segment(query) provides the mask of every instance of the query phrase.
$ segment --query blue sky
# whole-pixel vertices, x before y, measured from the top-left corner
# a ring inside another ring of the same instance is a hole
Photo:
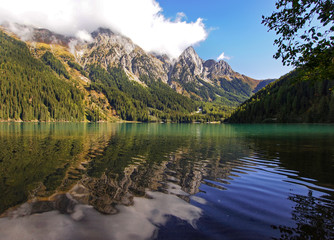
[[[195,48],[200,57],[205,60],[210,59],[216,59],[223,51],[230,59],[226,60],[234,70],[240,73],[256,79],[278,78],[293,69],[282,65],[280,58],[277,60],[272,57],[277,48],[273,44],[276,35],[272,32],[268,32],[266,27],[261,23],[262,15],[269,16],[275,9],[275,0],[251,0],[253,1],[242,0],[157,0],[162,8],[164,16],[168,18],[174,18],[178,12],[183,12],[186,16],[186,22],[195,21],[199,18],[203,18],[206,27],[209,31],[209,35],[207,39],[199,44]]]
[[[278,78],[291,70],[291,68],[283,67],[281,60],[272,59],[277,47],[272,45],[276,37],[273,32],[268,32],[266,27],[261,24],[262,15],[269,16],[275,9],[275,0],[121,0],[87,0],[83,1],[73,0],[60,0],[50,8],[48,4],[45,4],[45,0],[0,0],[0,24],[4,21],[16,22],[37,27],[46,28],[54,32],[70,36],[87,36],[99,27],[106,27],[130,38],[147,52],[166,54],[173,58],[177,58],[188,45],[193,45],[201,58],[206,59],[216,59],[224,52],[227,61],[235,71],[256,79]],[[186,17],[180,20],[178,13],[184,13]]]

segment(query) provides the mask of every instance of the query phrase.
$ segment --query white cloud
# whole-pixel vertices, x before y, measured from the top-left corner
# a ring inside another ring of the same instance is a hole
[[[9,24],[9,29],[18,36],[24,41],[31,39],[32,35],[32,29],[29,27],[22,27],[16,24],[10,23]]]
[[[75,36],[80,40],[85,42],[89,42],[93,41],[93,39],[91,35],[85,30],[79,30],[76,34]]]
[[[226,57],[224,52],[222,52],[222,54],[217,58],[218,62],[220,60],[229,60],[232,58],[228,56],[227,55]]]
[[[176,22],[180,22],[184,19],[185,20],[187,20],[186,14],[182,12],[178,12],[176,15]]]
[[[160,53],[166,53],[176,58],[184,49],[191,45],[194,45],[206,39],[208,33],[202,19],[198,18],[195,22],[189,22],[185,21],[186,18],[184,13],[178,13],[175,20],[167,19],[163,14],[162,9],[156,0],[82,0],[59,0],[55,2],[46,0],[0,0],[0,22],[9,21],[46,28],[58,33],[75,36],[81,31],[80,36],[85,32],[91,32],[95,30],[99,27],[106,27],[129,37],[137,44],[147,51],[152,51]]]

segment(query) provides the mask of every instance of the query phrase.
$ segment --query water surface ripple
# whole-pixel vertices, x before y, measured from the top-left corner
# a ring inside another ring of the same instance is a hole
[[[8,240],[15,239],[213,239],[334,239],[334,125],[229,125],[163,124],[74,124],[0,123],[0,239]]]

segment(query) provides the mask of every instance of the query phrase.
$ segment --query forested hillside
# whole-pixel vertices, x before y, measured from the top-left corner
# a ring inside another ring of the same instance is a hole
[[[204,101],[208,102],[211,101],[215,102],[219,102],[224,105],[229,106],[236,106],[249,98],[252,94],[252,90],[250,86],[239,79],[234,79],[230,81],[222,78],[216,81],[218,85],[213,85],[204,81],[198,77],[197,81],[199,84],[194,82],[190,82],[182,83],[184,90],[190,93],[192,93],[191,98],[195,100]],[[175,83],[180,81],[174,80]]]
[[[91,88],[103,92],[107,97],[111,105],[118,113],[122,119],[133,121],[151,121],[155,119],[169,119],[174,120],[174,116],[178,115],[181,116],[189,114],[197,109],[197,104],[189,98],[182,96],[174,91],[165,84],[158,81],[151,80],[145,76],[143,80],[149,87],[145,87],[134,81],[130,81],[125,73],[122,69],[109,67],[107,70],[97,65],[93,65],[88,68],[89,76],[92,81]]]
[[[110,67],[106,69],[97,64],[87,65],[85,69],[73,60],[58,59],[51,51],[52,49],[45,49],[45,44],[39,51],[38,55],[33,56],[25,43],[0,32],[0,89],[1,104],[0,109],[0,120],[5,121],[9,120],[24,121],[94,121],[107,120],[111,110],[121,119],[131,121],[140,121],[145,122],[150,121],[193,122],[219,121],[223,119],[231,112],[231,108],[221,103],[208,103],[195,101],[176,92],[166,84],[160,81],[144,75],[140,77],[141,83],[131,81],[122,68],[116,67]]]
[[[30,121],[34,120],[43,121],[51,121],[55,120],[62,121],[81,121],[85,120],[85,109],[83,103],[83,94],[76,88],[66,81],[61,76],[69,78],[60,62],[56,62],[49,53],[43,56],[42,60],[52,67],[50,68],[41,61],[32,56],[27,46],[24,42],[15,39],[0,31],[0,97],[1,101],[0,108],[0,120],[17,120]],[[62,70],[56,74],[53,70]]]
[[[187,48],[177,62],[173,63],[169,58],[159,58],[147,53],[129,39],[113,33],[109,30],[100,29],[92,35],[94,42],[89,44],[79,43],[77,51],[70,47],[70,38],[63,37],[44,29],[34,29],[32,33],[32,42],[24,42],[17,39],[15,34],[6,35],[11,32],[4,27],[0,32],[0,96],[1,100],[0,111],[0,121],[116,121],[120,120],[150,122],[204,122],[221,121],[227,118],[236,106],[247,99],[262,86],[266,85],[269,81],[258,81],[237,73],[224,61],[202,60],[192,47]],[[63,39],[60,46],[55,39]],[[26,27],[17,25],[23,29]],[[41,33],[44,37],[40,38]]]
[[[219,121],[225,118],[230,109],[218,104],[210,103],[202,103],[194,101],[177,93],[167,85],[160,81],[157,81],[146,76],[142,76],[141,81],[146,85],[142,85],[134,81],[130,81],[124,71],[120,68],[110,67],[106,70],[98,65],[92,65],[87,68],[89,73],[89,77],[92,81],[90,88],[105,94],[109,102],[122,119],[132,121],[140,121],[144,122],[151,121],[191,122],[196,121]],[[202,111],[195,114],[193,113],[201,107]]]
[[[319,72],[315,69],[310,70],[304,69],[297,70],[285,76],[261,90],[239,107],[237,109],[228,120],[230,123],[250,123],[273,122],[293,122],[311,123],[315,122],[330,123],[334,123],[334,70],[333,65],[324,69]]]

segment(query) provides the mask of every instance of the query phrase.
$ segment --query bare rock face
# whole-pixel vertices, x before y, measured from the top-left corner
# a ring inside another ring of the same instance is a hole
[[[196,82],[196,76],[200,76],[202,74],[203,70],[203,61],[197,54],[193,48],[194,47],[189,47],[183,52],[177,60],[170,72],[169,77],[170,75],[169,81],[172,85],[174,81],[178,81],[182,83]]]
[[[189,47],[182,53],[178,59],[171,60],[167,55],[149,54],[135,44],[130,39],[118,34],[114,33],[108,29],[100,28],[92,34],[93,42],[83,45],[81,48],[83,52],[80,64],[85,65],[98,63],[104,67],[113,66],[122,67],[125,71],[130,79],[140,82],[140,76],[147,76],[154,80],[160,80],[169,85],[180,93],[184,93],[181,83],[187,83],[192,82],[200,86],[202,85],[197,79],[201,79],[213,85],[213,80],[223,78],[229,80],[236,76],[241,78],[241,75],[233,71],[231,67],[224,61],[217,62],[213,60],[203,61],[196,52],[193,47]]]
[[[163,68],[166,74],[167,72],[168,76],[168,79],[171,78],[169,77],[173,66],[175,61],[174,59],[170,59],[170,57],[168,55],[164,54],[162,55],[152,54],[153,56],[154,57],[158,59],[162,64]]]
[[[234,72],[228,63],[222,60],[218,62],[212,59],[205,61],[201,59],[192,47],[189,47],[181,54],[174,66],[171,76],[172,80],[177,80],[181,82],[196,82],[198,78],[199,78],[209,83],[213,84],[213,80],[217,80],[221,78],[225,79],[230,80],[234,77],[240,78],[242,77],[239,73]]]
[[[33,36],[33,41],[39,42],[43,42],[49,44],[58,44],[64,46],[68,46],[69,43],[73,38],[54,33],[46,29],[34,29]]]
[[[138,81],[142,75],[150,77],[157,80],[160,79],[167,84],[168,75],[163,62],[152,55],[148,54],[138,46],[133,43],[130,39],[115,33],[107,29],[99,28],[98,30],[92,33],[93,42],[82,46],[83,55],[80,63],[83,65],[99,63],[106,68],[109,66],[113,66],[122,67],[128,75],[130,79]]]
[[[179,58],[179,61],[184,61],[184,62],[188,67],[192,75],[201,75],[203,72],[203,61],[198,55],[195,51],[193,47],[188,47],[181,55]]]
[[[203,61],[197,54],[193,48],[189,47],[183,52],[173,65],[168,75],[168,84],[179,93],[188,96],[193,96],[198,99],[203,100],[205,97],[205,92],[211,92],[211,95],[214,99],[216,95],[225,94],[221,91],[231,91],[237,94],[245,94],[246,98],[252,94],[250,88],[253,92],[262,81],[259,81],[238,73],[234,71],[228,63],[222,60],[218,61],[212,60]],[[211,97],[205,99],[211,102]],[[225,87],[226,84],[230,86]],[[268,83],[263,84],[264,86]]]
[[[209,60],[204,63],[205,75],[206,78],[215,79],[217,79],[221,77],[232,76],[238,75],[237,74],[237,73],[233,71],[229,64],[221,59],[218,63],[214,60]]]

